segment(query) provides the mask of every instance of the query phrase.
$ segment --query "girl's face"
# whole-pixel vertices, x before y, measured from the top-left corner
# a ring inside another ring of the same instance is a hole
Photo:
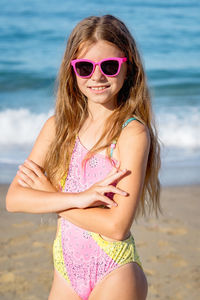
[[[103,74],[102,73],[98,65],[96,65],[95,70],[91,77],[87,78],[82,78],[76,75],[77,84],[81,92],[87,97],[89,105],[93,103],[99,104],[104,106],[109,109],[114,109],[116,103],[117,95],[123,85],[124,81],[126,77],[127,67],[126,62],[123,62],[120,71],[118,75],[113,77],[108,77]],[[98,62],[103,59],[114,57],[124,57],[124,53],[116,46],[113,44],[103,40],[100,40],[95,43],[87,47],[83,46],[78,55],[77,59],[86,59]]]

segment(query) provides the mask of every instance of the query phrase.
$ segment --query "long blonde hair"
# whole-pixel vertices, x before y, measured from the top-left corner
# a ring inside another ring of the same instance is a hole
[[[56,187],[66,173],[73,150],[75,138],[80,129],[88,116],[87,103],[87,99],[78,88],[75,75],[70,64],[71,60],[76,58],[81,47],[86,43],[94,43],[101,39],[112,43],[118,47],[124,54],[128,58],[127,63],[127,76],[121,89],[118,94],[116,108],[106,121],[102,135],[99,140],[91,150],[86,158],[87,159],[93,154],[106,148],[109,157],[108,148],[112,141],[118,138],[121,132],[123,123],[130,117],[134,116],[144,123],[148,128],[151,140],[146,173],[141,197],[136,214],[136,218],[139,214],[145,215],[153,210],[157,213],[161,211],[159,198],[160,194],[160,185],[158,177],[158,173],[160,168],[160,149],[157,134],[152,115],[151,103],[150,96],[142,63],[135,41],[123,22],[111,15],[105,15],[101,17],[93,16],[84,19],[74,28],[68,40],[66,48],[57,79],[57,95],[55,111],[55,124],[56,132],[55,137],[49,149],[46,157],[45,168],[48,177]],[[104,142],[103,146],[99,146]]]

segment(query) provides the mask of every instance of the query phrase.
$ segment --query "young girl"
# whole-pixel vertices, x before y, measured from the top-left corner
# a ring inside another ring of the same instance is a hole
[[[160,210],[158,173],[160,165],[159,146],[155,129],[153,124],[150,99],[142,63],[134,40],[124,23],[109,14],[101,17],[89,17],[81,21],[74,29],[69,38],[59,74],[55,115],[47,120],[38,137],[31,153],[19,170],[10,187],[7,196],[7,211],[19,211],[33,213],[44,213],[55,212],[58,216],[57,232],[53,247],[54,261],[54,280],[48,300],[76,300],[80,299],[99,300],[142,300],[147,298],[147,282],[130,229],[134,219],[140,214]]]

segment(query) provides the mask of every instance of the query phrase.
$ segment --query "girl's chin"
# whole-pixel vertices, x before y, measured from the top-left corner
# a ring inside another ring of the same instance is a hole
[[[109,107],[112,106],[113,108],[115,101],[115,99],[114,98],[106,97],[99,97],[99,94],[96,98],[95,95],[92,97],[88,97],[88,103],[93,103],[98,105],[109,106]]]

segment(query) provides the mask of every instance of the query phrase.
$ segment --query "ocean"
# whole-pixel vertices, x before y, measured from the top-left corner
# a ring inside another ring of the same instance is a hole
[[[134,1],[129,0],[119,1],[85,1],[79,0],[75,1],[31,0],[6,1],[0,0],[1,7],[0,12],[0,171],[0,183],[9,183],[15,174],[18,166],[27,157],[44,122],[53,112],[55,100],[54,85],[65,48],[67,39],[73,27],[83,18],[92,15],[112,14],[124,21],[135,38],[143,60],[152,96],[153,107],[162,148],[162,166],[160,177],[162,185],[179,185],[200,183],[200,24],[200,2],[192,0]]]

